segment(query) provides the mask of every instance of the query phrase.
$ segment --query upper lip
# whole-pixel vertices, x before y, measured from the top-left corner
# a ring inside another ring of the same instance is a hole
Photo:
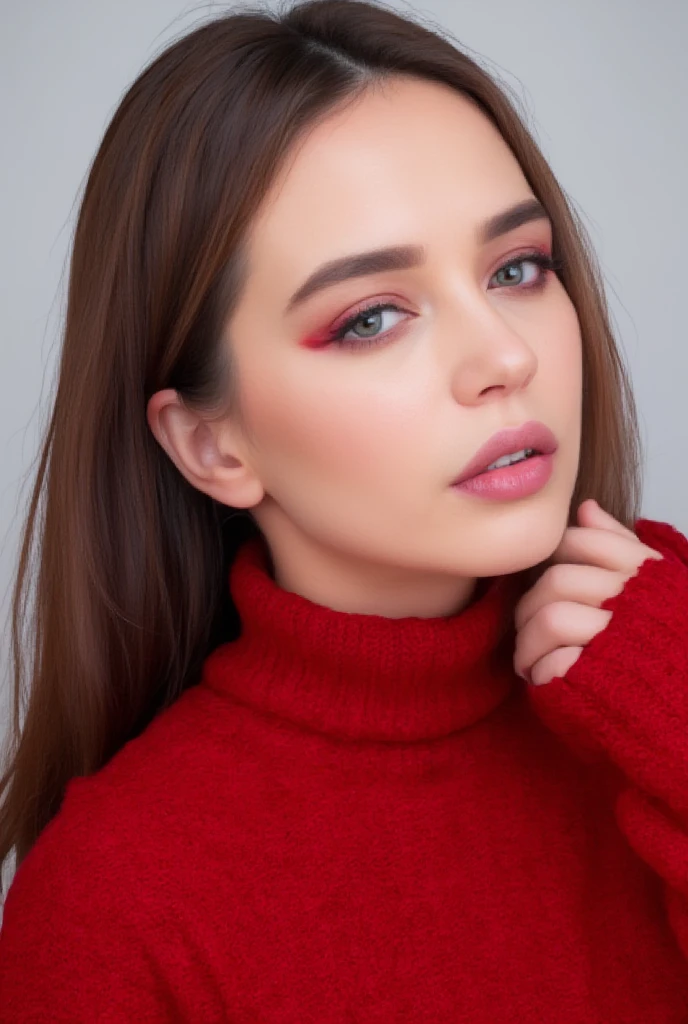
[[[504,455],[515,453],[523,449],[532,449],[542,454],[552,454],[558,447],[555,436],[547,426],[539,421],[531,420],[518,427],[502,429],[490,437],[486,443],[481,446],[453,483],[458,484],[477,475],[486,470],[489,465]]]

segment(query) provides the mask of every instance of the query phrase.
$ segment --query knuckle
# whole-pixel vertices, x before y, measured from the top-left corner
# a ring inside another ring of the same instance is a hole
[[[557,563],[546,570],[548,591],[555,597],[562,597],[566,592],[566,588],[569,576],[569,566],[565,563]]]
[[[566,608],[560,603],[555,602],[547,605],[541,610],[541,625],[549,637],[555,638],[563,635],[566,623]]]

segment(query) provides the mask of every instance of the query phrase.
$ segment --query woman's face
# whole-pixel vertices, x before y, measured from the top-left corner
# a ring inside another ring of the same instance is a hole
[[[471,102],[443,85],[399,77],[318,125],[293,153],[265,203],[249,237],[248,283],[225,334],[236,365],[249,436],[228,420],[217,425],[215,438],[225,460],[205,490],[226,504],[250,507],[271,548],[277,582],[287,589],[334,609],[395,617],[450,615],[470,603],[477,578],[511,573],[541,562],[555,550],[565,529],[579,462],[582,386],[580,329],[575,309],[557,276],[529,262],[497,272],[510,260],[534,249],[551,255],[552,231],[548,218],[534,219],[486,243],[480,229],[492,217],[534,196],[517,161],[495,127]],[[449,487],[478,449],[495,431],[536,419],[550,427],[558,442],[551,478],[539,492],[521,499],[494,502]],[[425,261],[409,267],[359,274],[318,289],[294,304],[289,301],[319,266],[342,257],[390,246],[423,246]],[[348,328],[343,341],[326,341],[349,315],[376,302],[391,307]]]

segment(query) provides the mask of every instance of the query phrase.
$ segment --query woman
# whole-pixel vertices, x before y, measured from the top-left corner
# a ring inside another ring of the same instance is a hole
[[[640,449],[633,400],[610,329],[595,257],[549,168],[503,90],[452,42],[380,5],[324,0],[273,15],[254,10],[222,16],[174,43],[135,82],[112,119],[90,173],[75,237],[59,386],[27,526],[29,538],[44,494],[33,665],[27,712],[4,782],[0,852],[18,856],[0,935],[2,1021],[439,1021],[677,1022],[688,1007],[688,643],[688,541],[669,524],[638,519]],[[30,555],[25,538],[14,605],[14,651],[20,684],[20,598]]]

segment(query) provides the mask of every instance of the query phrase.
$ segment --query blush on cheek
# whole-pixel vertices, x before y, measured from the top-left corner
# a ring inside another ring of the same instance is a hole
[[[385,443],[376,429],[375,406],[365,409],[351,400],[349,392],[336,393],[328,390],[327,395],[303,395],[290,403],[291,408],[278,443],[282,445],[288,444],[294,457],[302,463],[309,462],[328,478],[337,478],[363,482],[374,468],[381,448],[389,452],[392,438]]]

